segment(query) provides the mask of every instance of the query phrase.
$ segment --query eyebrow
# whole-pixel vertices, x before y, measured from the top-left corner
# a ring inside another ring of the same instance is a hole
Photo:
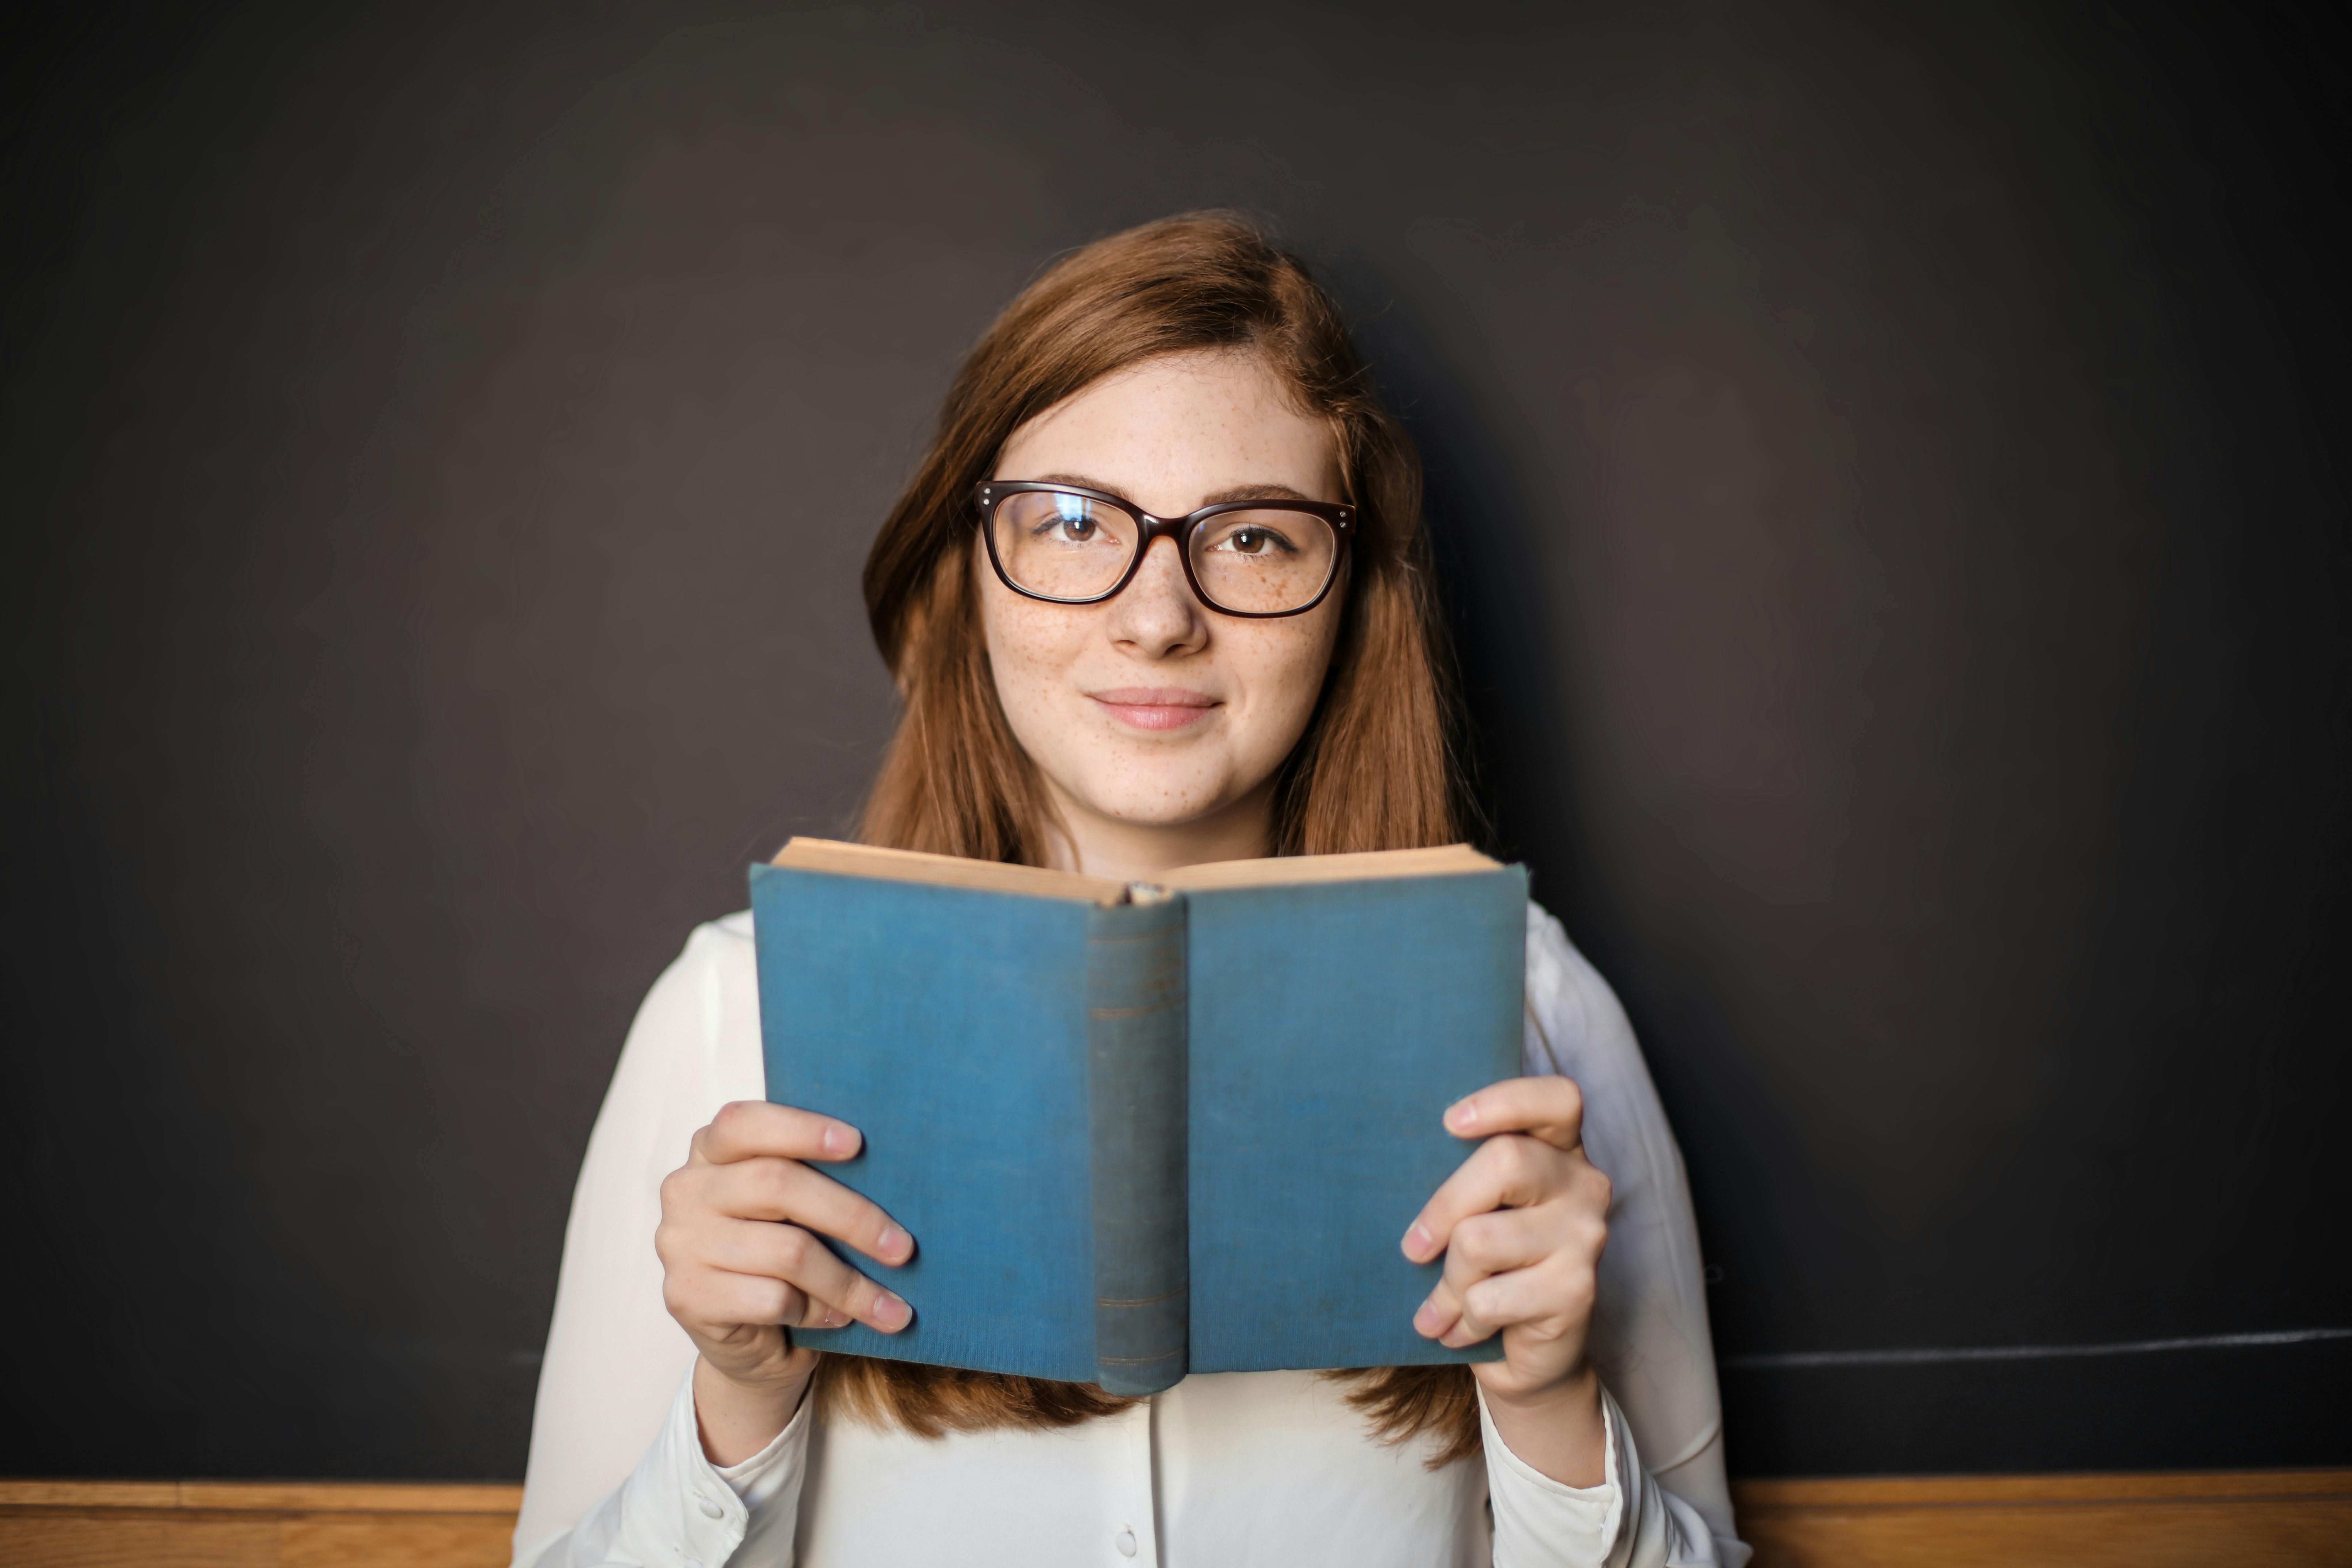
[[[1203,499],[1200,504],[1205,506],[1244,500],[1285,500],[1313,501],[1314,498],[1279,482],[1236,485],[1213,493]],[[1095,490],[1126,499],[1123,492],[1104,482],[1087,476],[1065,473],[1047,473],[1031,482],[1062,484]]]

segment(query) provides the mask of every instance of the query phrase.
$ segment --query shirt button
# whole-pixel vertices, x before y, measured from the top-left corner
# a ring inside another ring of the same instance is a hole
[[[697,1504],[699,1510],[706,1518],[716,1520],[722,1517],[723,1510],[720,1504],[708,1496],[697,1498]]]
[[[1131,1529],[1123,1529],[1115,1538],[1114,1543],[1118,1552],[1125,1557],[1134,1557],[1138,1550],[1137,1539]]]

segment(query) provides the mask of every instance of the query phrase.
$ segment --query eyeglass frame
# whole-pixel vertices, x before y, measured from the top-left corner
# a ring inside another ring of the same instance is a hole
[[[983,481],[972,488],[978,524],[992,566],[1002,583],[1014,593],[1042,603],[1076,606],[1107,603],[1129,585],[1158,538],[1171,539],[1191,592],[1204,606],[1219,614],[1242,618],[1282,618],[1307,613],[1321,604],[1343,573],[1358,509],[1349,504],[1261,498],[1210,504],[1179,518],[1159,518],[1118,496],[1074,485],[1046,481]],[[1187,546],[1192,532],[1217,515],[1244,510],[1288,510],[1317,516],[1332,527],[1336,548],[1329,574],[1314,597],[1304,605],[1285,610],[1250,611],[1230,608],[1215,601],[1202,589]],[[1027,589],[1013,580],[999,555],[992,524],[993,510],[1003,499],[1019,493],[1068,494],[1107,505],[1129,516],[1139,529],[1139,541],[1129,565],[1113,584],[1100,594],[1082,598],[1059,598]]]

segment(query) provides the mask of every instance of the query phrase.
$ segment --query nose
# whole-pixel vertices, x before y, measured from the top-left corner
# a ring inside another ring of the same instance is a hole
[[[1168,658],[1195,651],[1206,642],[1206,614],[1192,592],[1183,570],[1177,541],[1163,537],[1150,542],[1132,581],[1109,605],[1110,616],[1108,630],[1114,642],[1151,658]]]

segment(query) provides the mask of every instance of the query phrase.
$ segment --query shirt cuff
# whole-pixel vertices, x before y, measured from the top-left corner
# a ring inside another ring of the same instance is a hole
[[[805,1392],[792,1421],[761,1451],[732,1466],[712,1468],[712,1473],[720,1478],[754,1515],[773,1500],[784,1486],[797,1483],[803,1466],[814,1397]]]
[[[1492,1420],[1482,1387],[1477,1394],[1494,1521],[1494,1561],[1498,1568],[1531,1568],[1541,1563],[1584,1568],[1607,1563],[1622,1530],[1622,1478],[1632,1456],[1619,1453],[1626,1433],[1622,1415],[1603,1390],[1604,1472],[1601,1484],[1588,1488],[1570,1487],[1532,1468],[1508,1448]]]
[[[623,1489],[617,1542],[623,1560],[649,1564],[678,1564],[682,1568],[720,1568],[749,1541],[762,1545],[757,1560],[789,1566],[814,1401],[804,1396],[793,1419],[770,1445],[750,1458],[722,1470],[710,1463],[702,1448],[689,1370],[674,1400],[662,1430]]]

